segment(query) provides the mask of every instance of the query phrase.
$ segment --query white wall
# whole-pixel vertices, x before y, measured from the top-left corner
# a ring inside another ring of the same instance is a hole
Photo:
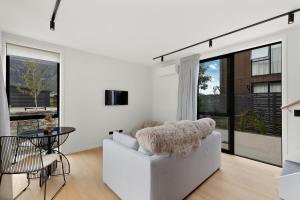
[[[299,90],[300,81],[299,83],[300,77],[300,28],[296,29],[296,30],[288,32],[287,37],[287,67],[288,67],[286,79],[287,85],[287,89],[286,93],[287,97],[287,104],[300,99],[300,88]],[[300,117],[294,117],[293,109],[300,109],[300,105],[299,104],[293,107],[289,110],[285,110],[284,112],[287,117],[287,123],[286,125],[288,134],[286,135],[286,139],[288,143],[285,150],[287,154],[289,159],[300,162],[300,136],[299,132],[300,128]]]
[[[91,148],[100,145],[103,138],[108,137],[108,131],[122,129],[126,131],[131,131],[142,124],[143,121],[151,119],[151,100],[152,102],[151,68],[114,60],[74,50],[67,49],[64,54],[65,71],[64,92],[65,97],[63,109],[65,122],[65,125],[73,126],[77,128],[77,132],[72,134],[65,147],[67,152]],[[104,106],[104,89],[110,89],[125,90],[129,91],[129,106]]]
[[[201,56],[201,59],[204,59],[221,55],[270,43],[277,41],[282,41],[283,49],[283,59],[282,84],[283,95],[282,104],[284,105],[294,101],[300,99],[299,81],[300,77],[300,26],[295,26],[294,28],[270,35],[265,36],[238,44],[234,44],[222,49],[211,49],[207,52],[200,52]],[[155,72],[156,68],[153,71],[153,114],[153,119],[168,120],[176,119],[176,112],[177,106],[173,104],[177,101],[177,92],[178,78],[164,77],[158,77]],[[282,148],[283,152],[283,159],[287,159],[287,158],[300,161],[300,153],[296,154],[294,152],[300,152],[300,136],[299,132],[300,128],[300,118],[294,117],[292,112],[285,111],[283,113],[283,144]],[[292,108],[292,110],[297,108],[300,109],[300,105]],[[166,113],[159,110],[168,111]],[[156,66],[157,68],[162,66]]]
[[[4,43],[8,42],[61,53],[61,125],[68,126],[73,126],[78,130],[71,134],[64,146],[63,150],[67,153],[88,149],[102,145],[102,140],[108,136],[108,132],[112,130],[122,129],[126,131],[130,131],[141,125],[143,121],[151,119],[152,84],[152,71],[151,67],[143,66],[97,55],[52,44],[6,33],[3,34]],[[129,106],[104,106],[104,89],[110,89],[125,90],[129,91]]]
[[[159,76],[158,72],[158,68],[153,68],[153,81],[152,85],[153,89],[152,113],[152,116],[154,120],[165,121],[176,121],[177,108],[178,90],[178,74],[172,74],[165,76]],[[159,67],[163,67],[165,66],[161,66]],[[168,66],[168,64],[165,65]]]
[[[2,179],[2,181],[0,185],[0,199],[4,199],[2,200],[8,199],[12,199],[13,194],[12,187],[12,177],[9,175],[4,175]],[[3,57],[3,49],[1,43],[2,45],[2,33],[0,28],[0,68],[2,63]],[[1,73],[0,76],[2,75]],[[2,84],[1,82],[0,84]]]

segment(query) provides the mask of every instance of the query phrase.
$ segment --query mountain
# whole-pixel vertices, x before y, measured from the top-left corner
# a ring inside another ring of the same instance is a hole
[[[57,72],[58,68],[56,62],[46,61],[35,59],[27,58],[16,56],[10,56],[9,63],[10,63],[10,67],[9,71],[10,75],[10,85],[13,85],[18,86],[19,84],[23,85],[22,74],[25,73],[27,67],[27,63],[30,62],[38,63],[40,67],[40,71],[43,82],[44,89],[43,90],[51,91],[52,92],[57,93]]]

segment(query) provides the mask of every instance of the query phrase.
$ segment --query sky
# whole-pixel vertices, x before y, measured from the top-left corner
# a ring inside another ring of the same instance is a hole
[[[208,94],[213,94],[213,87],[216,86],[220,86],[220,60],[212,60],[214,61],[210,61],[200,64],[203,66],[207,69],[205,74],[211,76],[211,81],[208,82],[208,88],[205,90],[203,90],[199,89],[199,93],[207,95]]]

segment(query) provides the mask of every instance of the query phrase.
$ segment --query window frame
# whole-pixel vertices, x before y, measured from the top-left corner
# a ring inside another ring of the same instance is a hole
[[[270,87],[272,83],[280,83],[282,87],[282,82],[280,81],[265,81],[263,82],[257,82],[251,83],[251,93],[254,94],[271,94],[282,93],[282,89],[281,87],[281,92],[272,92],[270,91]],[[257,84],[267,84],[268,88],[268,92],[258,93],[254,93],[254,85]]]
[[[271,50],[272,52],[272,46],[274,46],[280,44],[281,44],[281,57],[282,55],[282,44],[281,42],[278,42],[271,44],[255,48],[251,49],[251,51],[255,50],[256,49],[268,47],[269,50],[268,51],[269,54],[267,58],[263,57],[262,59],[252,60],[250,57],[251,63],[251,77],[258,77],[271,75],[275,75],[282,74],[282,60],[281,63],[281,72],[277,73],[272,73],[272,55]],[[262,61],[266,61],[267,59],[269,62],[269,72],[270,73],[266,74],[253,75],[253,63]]]
[[[222,148],[222,152],[241,157],[267,164],[279,167],[281,167],[281,165],[279,165],[271,163],[257,159],[245,156],[240,156],[242,155],[235,154],[235,137],[233,128],[234,126],[234,104],[236,99],[232,98],[230,103],[233,107],[231,108],[233,109],[228,111],[231,112],[233,119],[230,123],[231,129],[228,136],[230,141],[230,150],[227,150]],[[279,44],[283,44],[283,40],[278,40],[278,41],[271,43],[264,44],[260,46],[256,46],[248,48],[243,48],[240,50],[218,55],[216,56],[207,58],[199,61],[200,62],[204,62],[221,58],[228,56],[234,57],[234,53],[235,54],[255,49],[269,46]],[[235,82],[232,78],[231,81],[229,81],[232,85],[233,88]],[[281,69],[282,71],[283,62],[283,58],[281,61]],[[234,70],[232,70],[231,74],[234,78]],[[274,75],[281,75],[282,73],[283,72],[276,74],[274,72]],[[234,95],[233,91],[233,89],[231,94],[230,92],[230,95]],[[281,144],[281,154],[283,149]],[[282,54],[283,50],[281,47],[281,52]],[[198,116],[198,109],[197,111],[197,118]],[[276,81],[269,81],[272,82],[278,82]],[[281,137],[280,136],[282,142],[282,135]],[[282,79],[281,82],[283,84]],[[252,76],[252,71],[251,73]],[[198,98],[197,101],[198,103]],[[251,69],[252,70],[252,66]]]
[[[224,117],[228,117],[230,109],[232,110],[233,109],[231,103],[229,103],[233,100],[229,98],[227,94],[226,110],[225,112],[198,112],[198,109],[197,112],[197,119],[199,115],[208,115]],[[233,62],[233,58],[232,55],[228,54],[229,55],[220,56],[209,59],[199,60],[199,68],[201,64],[201,63],[210,62],[210,61],[226,59],[228,63]],[[234,70],[229,68],[227,65],[227,75],[226,73],[227,80],[226,85],[227,83],[227,89],[229,92],[230,93],[234,91],[229,90],[229,87],[233,87],[233,83],[231,80],[231,82],[229,81],[233,75],[232,71]],[[198,102],[198,98],[200,94],[199,91],[199,79],[197,82],[197,104]]]
[[[251,89],[251,93],[254,94],[267,94],[271,92],[269,92],[270,90],[269,82],[254,82],[256,83],[252,83]],[[258,84],[266,84],[267,86],[267,92],[264,92],[254,93],[254,86]]]
[[[60,121],[60,81],[60,64],[58,61],[57,66],[57,114],[55,114],[51,117],[55,118],[58,118],[58,121]],[[10,107],[10,56],[8,55],[6,55],[6,91],[8,104]],[[10,117],[10,121],[29,120],[32,119],[41,119],[45,118],[45,114],[36,114],[32,115],[16,116],[8,116]]]
[[[206,116],[225,117],[228,119],[228,138],[229,140],[228,149],[221,149],[222,152],[234,155],[234,127],[234,97],[233,99],[234,91],[234,67],[232,67],[234,64],[234,58],[233,53],[229,53],[229,54],[222,55],[202,60],[199,60],[199,68],[201,63],[203,63],[215,60],[227,59],[227,75],[226,73],[227,79],[227,93],[226,112],[199,112],[198,109],[198,105],[197,108],[197,119],[202,115]],[[197,83],[197,102],[198,104],[199,92],[199,80]]]
[[[270,81],[269,84],[269,93],[271,94],[282,93],[282,81]],[[280,83],[281,89],[281,91],[279,92],[271,92],[270,90],[272,82],[273,83]]]

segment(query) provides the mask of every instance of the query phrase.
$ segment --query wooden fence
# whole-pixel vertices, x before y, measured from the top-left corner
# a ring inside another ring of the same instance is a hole
[[[10,92],[9,99],[9,103],[11,107],[35,107],[35,105],[34,98],[28,95],[22,93],[17,90],[15,86],[10,86],[10,89],[9,94]],[[38,105],[38,107],[49,107],[50,105],[50,92],[48,91],[42,91],[39,95],[37,99]]]
[[[235,98],[235,112],[237,116],[239,116],[241,112],[249,111],[260,116],[264,121],[266,124],[267,128],[267,132],[274,135],[281,135],[282,129],[282,113],[281,109],[282,103],[282,95],[279,93],[272,93],[266,94],[268,93],[264,94],[256,94],[240,95],[236,95]]]
[[[269,134],[281,136],[282,128],[282,113],[281,109],[282,103],[282,97],[281,93],[266,93],[262,94],[253,94],[239,95],[235,95],[235,125],[237,130],[239,128],[240,114],[248,111],[261,117],[266,124],[267,132]],[[198,111],[202,112],[221,113],[226,113],[226,107],[227,103],[225,95],[199,95],[198,104]]]

